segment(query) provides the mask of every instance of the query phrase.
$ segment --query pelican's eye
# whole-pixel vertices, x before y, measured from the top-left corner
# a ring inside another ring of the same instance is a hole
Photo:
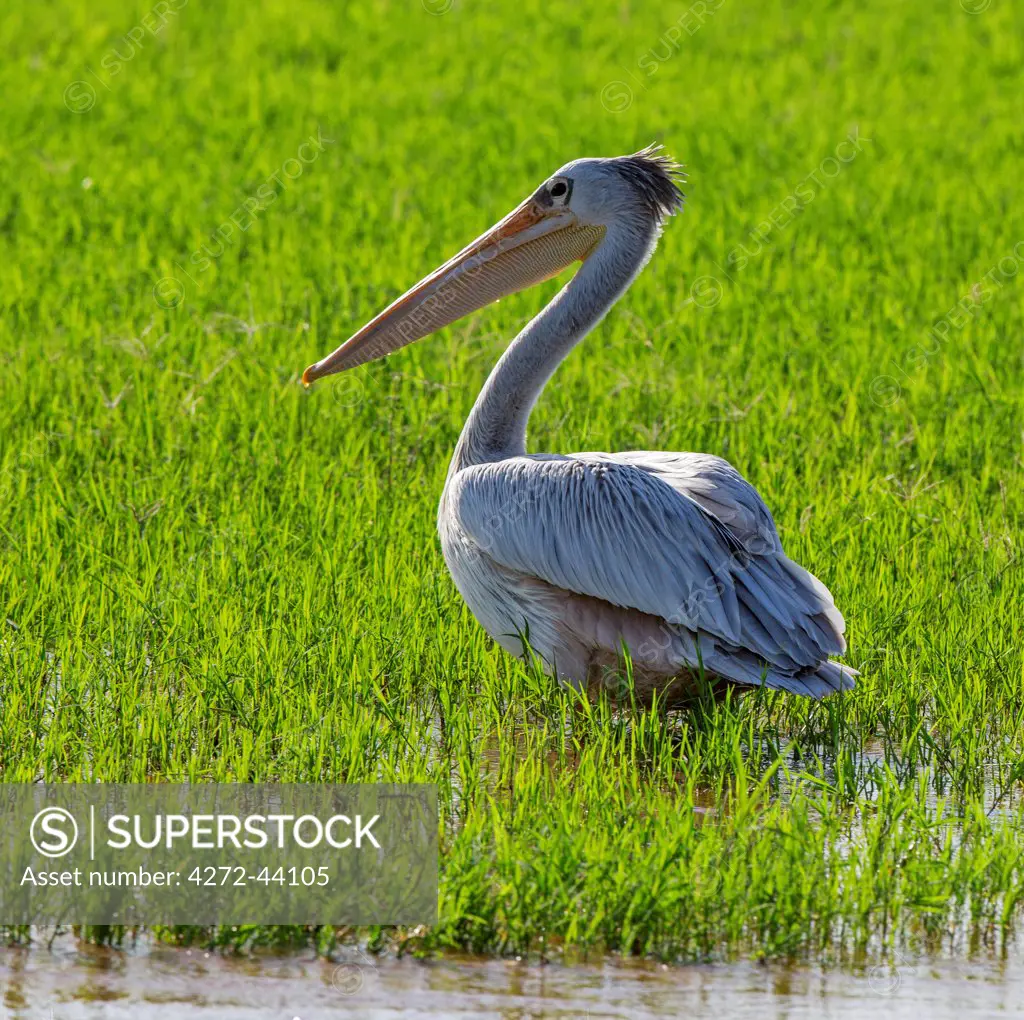
[[[560,198],[567,195],[569,190],[565,181],[558,181],[550,188],[550,193],[553,198]]]

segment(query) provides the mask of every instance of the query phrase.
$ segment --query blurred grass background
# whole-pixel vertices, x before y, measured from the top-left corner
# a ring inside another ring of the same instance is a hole
[[[437,781],[444,806],[441,923],[429,931],[369,933],[371,944],[500,952],[625,951],[683,960],[741,953],[846,959],[905,946],[955,954],[1004,949],[1013,939],[1024,882],[1020,848],[1023,731],[1020,544],[1022,500],[1022,10],[1007,2],[636,4],[409,2],[17,3],[0,20],[0,392],[0,774],[5,781]],[[854,695],[815,706],[787,697],[747,698],[676,719],[575,711],[568,698],[493,647],[462,605],[441,561],[433,521],[451,449],[485,375],[507,341],[558,285],[521,294],[387,360],[303,392],[300,372],[575,156],[625,154],[656,138],[688,166],[688,205],[634,289],[561,370],[533,417],[532,450],[696,449],[727,456],[765,496],[790,554],[828,583],[848,621],[849,661],[865,673]],[[162,931],[169,938],[230,943],[331,941],[336,931]]]

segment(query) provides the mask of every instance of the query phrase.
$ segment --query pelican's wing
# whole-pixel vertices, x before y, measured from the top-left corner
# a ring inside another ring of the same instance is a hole
[[[844,623],[825,586],[783,555],[771,517],[752,488],[731,467],[714,457],[710,473],[675,463],[637,463],[638,455],[583,454],[569,457],[524,456],[462,469],[452,481],[449,500],[460,524],[482,553],[502,565],[569,591],[647,613],[706,637],[723,650],[730,648],[749,658],[751,653],[781,675],[794,676],[818,669],[832,655],[845,651]],[[837,688],[851,684],[838,673]]]
[[[591,453],[577,455],[586,462],[614,462],[635,467],[663,480],[682,496],[694,501],[724,524],[748,551],[783,552],[772,515],[758,493],[727,460],[710,454],[637,451],[611,454]]]

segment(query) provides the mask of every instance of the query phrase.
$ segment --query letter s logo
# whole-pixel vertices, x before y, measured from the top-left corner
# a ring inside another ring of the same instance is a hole
[[[78,828],[74,818],[66,809],[55,807],[47,807],[39,811],[32,820],[30,831],[30,838],[34,848],[42,855],[51,858],[62,857],[72,850],[78,840]]]

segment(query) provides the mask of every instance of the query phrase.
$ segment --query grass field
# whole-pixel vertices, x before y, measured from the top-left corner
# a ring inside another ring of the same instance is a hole
[[[1011,943],[1024,910],[1024,677],[1021,548],[1024,409],[1023,12],[1007,0],[919,3],[716,2],[669,5],[410,0],[333,6],[304,0],[146,5],[16,1],[0,22],[0,177],[0,777],[4,780],[435,781],[443,811],[440,923],[429,931],[169,930],[164,937],[233,945],[369,938],[372,947],[577,957],[611,951],[678,960],[758,956],[858,962],[906,952],[997,953]],[[299,375],[401,291],[500,217],[567,159],[629,152],[656,138],[688,166],[687,206],[636,286],[564,366],[533,417],[532,450],[703,450],[728,457],[765,496],[789,553],[827,583],[848,620],[849,662],[864,672],[855,693],[815,705],[787,695],[751,696],[672,717],[581,706],[493,646],[464,607],[443,566],[433,523],[450,453],[480,384],[509,337],[555,292],[555,282],[515,297],[389,359],[303,391]]]

